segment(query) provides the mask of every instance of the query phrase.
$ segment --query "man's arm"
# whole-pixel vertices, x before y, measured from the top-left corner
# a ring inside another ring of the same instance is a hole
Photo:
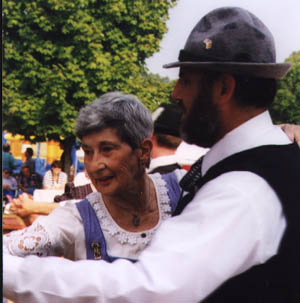
[[[72,262],[65,259],[28,257],[20,259],[4,256],[4,295],[17,302],[54,302],[197,302],[203,299],[225,281],[255,265],[264,262],[277,252],[277,248],[285,227],[285,220],[282,215],[281,205],[275,193],[264,180],[253,174],[245,172],[234,172],[225,174],[206,184],[196,195],[194,201],[189,204],[181,215],[164,221],[149,247],[141,255],[139,262],[134,264],[125,260],[119,260],[111,264],[99,261],[82,261]]]
[[[25,217],[32,214],[48,215],[52,211],[59,206],[59,203],[45,203],[37,202],[32,199],[26,194],[22,194],[16,199],[10,200],[11,205],[10,210],[13,213],[22,217]]]

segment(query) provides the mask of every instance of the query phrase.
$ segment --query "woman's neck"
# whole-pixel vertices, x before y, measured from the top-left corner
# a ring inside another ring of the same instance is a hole
[[[151,179],[146,174],[142,181],[139,185],[135,187],[136,189],[134,192],[128,191],[121,196],[110,197],[104,196],[103,200],[109,213],[116,223],[124,229],[128,231],[133,232],[143,231],[155,227],[159,220],[159,211],[154,185]]]
[[[53,180],[57,182],[58,181],[59,173],[55,173],[52,171]]]
[[[138,213],[142,213],[148,209],[151,191],[151,180],[145,173],[144,176],[138,181],[134,187],[114,196],[102,196],[105,204],[109,210],[114,210],[119,211],[120,209],[125,211]]]

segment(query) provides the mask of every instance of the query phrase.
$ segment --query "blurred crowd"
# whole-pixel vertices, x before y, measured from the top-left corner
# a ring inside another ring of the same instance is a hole
[[[61,160],[54,160],[51,164],[47,164],[44,174],[37,170],[36,162],[39,159],[33,158],[34,152],[31,147],[26,148],[24,155],[25,161],[17,160],[10,151],[10,144],[4,143],[2,149],[2,175],[3,195],[4,203],[8,202],[9,197],[13,198],[18,197],[21,193],[26,193],[33,196],[36,189],[64,189],[68,181],[72,181],[72,176],[68,176],[63,170],[63,164]]]

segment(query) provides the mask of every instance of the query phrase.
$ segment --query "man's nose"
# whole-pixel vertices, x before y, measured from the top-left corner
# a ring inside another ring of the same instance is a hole
[[[181,99],[180,91],[181,92],[179,81],[177,81],[173,89],[172,93],[172,97],[173,101],[175,101],[179,99]]]

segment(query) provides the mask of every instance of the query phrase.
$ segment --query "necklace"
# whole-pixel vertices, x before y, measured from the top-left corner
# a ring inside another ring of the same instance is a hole
[[[132,221],[133,225],[137,227],[140,226],[140,217],[138,215],[134,214],[132,214],[133,218]]]
[[[132,215],[132,223],[135,227],[139,227],[141,223],[141,219],[137,212],[133,212],[121,206],[117,206],[120,208]],[[147,201],[147,205],[146,206],[145,211],[149,209],[151,202],[152,196],[150,180],[148,179],[147,178],[148,186],[148,192],[146,197]],[[142,195],[142,192],[141,193]]]
[[[130,213],[133,217],[132,219],[132,223],[135,227],[139,227],[141,222],[140,216],[137,215],[139,214],[133,213],[130,212]],[[151,190],[150,186],[151,187],[149,179],[147,179],[148,181],[148,193],[147,197],[148,195],[147,204],[148,204],[145,210],[147,210],[149,207],[151,203],[152,193],[151,194]],[[127,211],[129,212],[128,209]]]

